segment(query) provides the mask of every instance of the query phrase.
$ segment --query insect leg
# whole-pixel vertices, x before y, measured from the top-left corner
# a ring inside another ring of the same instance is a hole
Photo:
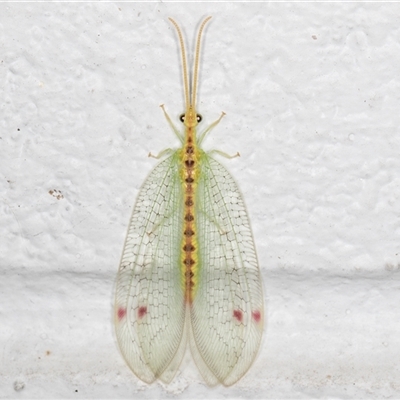
[[[158,159],[162,158],[163,156],[167,154],[170,154],[175,151],[174,150],[170,148],[168,148],[163,150],[156,155],[154,155],[150,152],[149,151],[148,157],[150,157]]]
[[[225,112],[222,112],[219,118],[210,125],[204,132],[199,135],[198,144],[200,145],[204,139],[207,134],[217,125],[226,114]]]
[[[232,155],[230,155],[222,151],[218,150],[212,150],[207,153],[209,154],[216,153],[226,158],[230,159],[238,157],[240,157],[240,153],[238,151],[236,154]]]
[[[161,104],[160,107],[161,107],[166,118],[169,124],[176,135],[179,139],[182,144],[184,143],[184,138],[177,128],[176,128],[171,119],[166,111],[164,107],[164,104]]]

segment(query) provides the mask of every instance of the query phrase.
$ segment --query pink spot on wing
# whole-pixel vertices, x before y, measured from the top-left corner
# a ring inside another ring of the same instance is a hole
[[[243,318],[243,314],[241,310],[234,310],[233,313],[234,318],[235,318],[240,322],[242,322]]]
[[[121,320],[126,316],[126,312],[127,312],[126,308],[120,307],[118,309],[117,316],[118,314],[118,319]]]
[[[145,306],[141,306],[140,308],[139,306],[138,312],[138,316],[139,318],[143,318],[147,313],[147,307]]]
[[[255,321],[255,322],[259,322],[261,318],[261,314],[259,310],[254,311],[252,312],[252,316]]]

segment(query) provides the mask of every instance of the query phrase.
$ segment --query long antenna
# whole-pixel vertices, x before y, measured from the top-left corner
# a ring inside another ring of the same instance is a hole
[[[200,48],[201,44],[201,38],[203,30],[206,24],[212,17],[208,16],[202,23],[199,30],[197,38],[196,48],[195,53],[194,72],[192,84],[192,106],[195,110],[195,106],[197,90],[198,72],[199,66]]]
[[[178,25],[174,19],[170,18],[169,19],[175,27],[177,31],[179,39],[181,51],[183,71],[185,101],[186,111],[190,106],[195,110],[195,106],[197,90],[198,74],[200,53],[201,39],[202,33],[206,24],[212,17],[208,16],[202,23],[199,30],[196,43],[193,80],[191,89],[192,95],[190,100],[190,93],[188,75],[186,54],[185,49],[183,38],[181,31]]]
[[[172,22],[176,29],[178,34],[180,44],[182,60],[183,72],[184,87],[185,101],[185,108],[188,109],[190,105],[189,101],[189,84],[188,77],[187,64],[185,48],[183,39],[181,31],[178,25],[175,21],[174,19],[170,18],[168,19]]]

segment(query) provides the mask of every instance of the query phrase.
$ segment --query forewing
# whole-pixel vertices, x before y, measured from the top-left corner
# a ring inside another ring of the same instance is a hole
[[[206,381],[212,384],[218,381],[227,386],[232,384],[242,377],[251,365],[257,353],[261,340],[263,325],[263,299],[261,278],[251,230],[243,199],[235,182],[227,170],[218,162],[203,152],[201,158],[201,171],[197,190],[196,205],[196,226],[199,251],[199,275],[197,288],[191,308],[191,346],[193,355]]]
[[[182,283],[179,268],[180,264],[179,259],[181,239],[181,229],[183,214],[183,197],[179,174],[178,155],[175,153],[163,161],[151,172],[140,191],[131,218],[117,278],[115,312],[116,333],[121,351],[126,361],[135,374],[144,381],[149,383],[160,377],[166,381],[172,380],[182,358],[184,343],[180,346],[182,340],[185,317],[185,308]]]

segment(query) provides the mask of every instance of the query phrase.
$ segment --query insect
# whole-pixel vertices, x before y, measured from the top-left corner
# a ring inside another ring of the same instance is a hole
[[[188,343],[197,366],[208,385],[212,386],[220,383],[226,386],[232,385],[246,373],[257,354],[263,331],[263,300],[261,278],[251,230],[243,199],[234,180],[226,169],[213,157],[213,153],[225,154],[216,150],[206,153],[201,147],[204,138],[220,121],[224,113],[197,137],[196,130],[201,118],[196,109],[196,93],[198,78],[201,36],[209,17],[201,23],[196,43],[193,79],[190,87],[184,43],[180,28],[174,20],[169,18],[177,31],[180,44],[183,68],[185,111],[180,118],[184,128],[183,134],[176,128],[162,105],[162,109],[173,130],[180,140],[182,146],[176,150],[165,149],[158,157],[167,157],[153,169],[140,190],[130,222],[117,277],[115,308],[116,334],[120,349],[128,365],[141,380],[150,383],[158,379],[166,383],[172,380],[178,369]]]

